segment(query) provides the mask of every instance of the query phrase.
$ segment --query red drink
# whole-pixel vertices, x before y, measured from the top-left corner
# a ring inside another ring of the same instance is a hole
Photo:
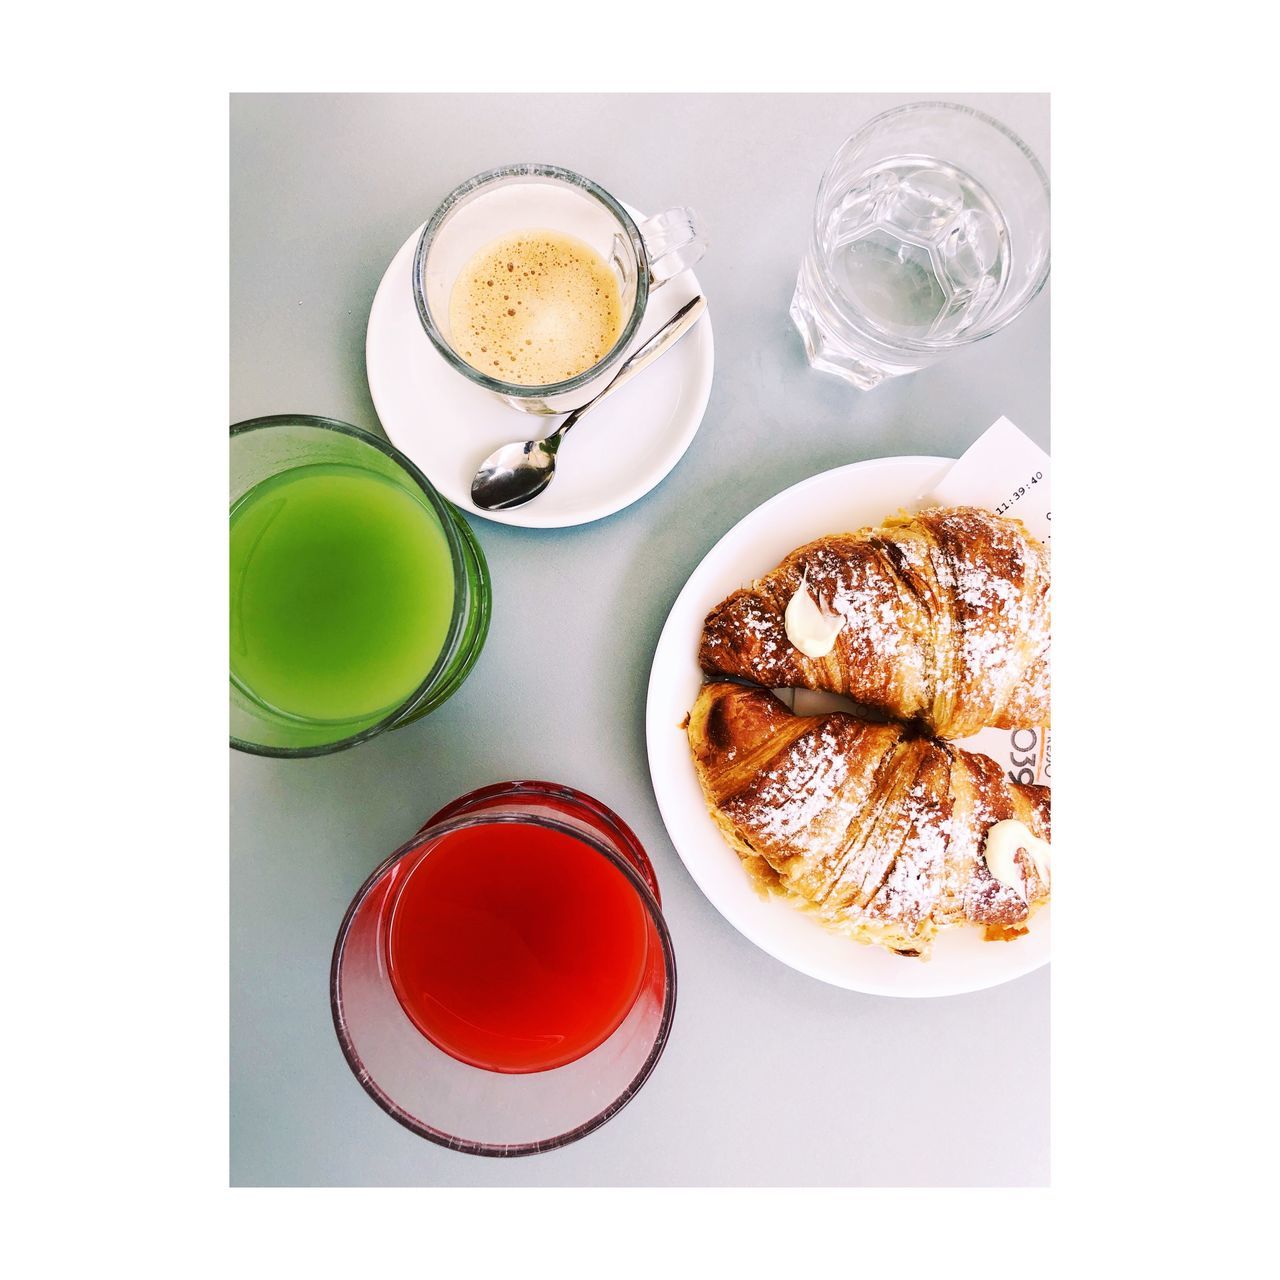
[[[546,782],[518,781],[489,786],[460,797],[431,817],[417,835],[374,870],[349,907],[335,943],[330,990],[335,1029],[344,1054],[361,1085],[385,1111],[414,1132],[454,1150],[497,1156],[534,1154],[579,1139],[605,1122],[632,1098],[658,1062],[672,1025],[676,992],[675,960],[653,868],[633,831],[604,804],[570,788]]]
[[[634,1005],[646,973],[651,926],[647,911],[631,882],[615,865],[582,841],[549,827],[516,821],[465,827],[442,838],[410,871],[398,890],[387,926],[388,969],[397,998],[414,1025],[438,1047],[467,1064],[503,1073],[535,1072],[563,1066],[594,1050],[617,1029]]]

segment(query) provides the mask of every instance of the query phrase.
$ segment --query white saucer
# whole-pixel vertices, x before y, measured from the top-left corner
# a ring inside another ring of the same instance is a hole
[[[688,335],[628,386],[620,389],[576,427],[560,450],[555,480],[543,494],[525,506],[508,511],[483,511],[470,502],[470,483],[480,461],[503,443],[548,434],[560,419],[523,413],[509,408],[451,368],[437,352],[423,330],[413,300],[410,272],[421,226],[405,242],[385,272],[372,305],[366,339],[367,377],[377,414],[390,440],[425,473],[438,490],[463,511],[505,524],[535,528],[557,528],[590,522],[613,514],[650,492],[674,467],[689,446],[701,422],[710,394],[714,363],[710,309]],[[678,308],[701,291],[696,276],[688,270],[654,291],[632,347],[646,341]]]
[[[653,658],[646,712],[649,764],[656,797],[671,840],[694,880],[721,914],[753,943],[795,969],[838,986],[864,993],[899,996],[940,996],[980,990],[1018,977],[1048,963],[1050,952],[1049,907],[1036,913],[1027,935],[1010,942],[986,942],[977,928],[958,928],[942,932],[928,961],[907,958],[833,933],[779,897],[760,897],[708,812],[682,725],[704,679],[696,659],[705,616],[724,597],[775,567],[793,549],[826,534],[877,525],[900,508],[915,509],[952,460],[933,457],[878,458],[824,472],[783,491],[746,516],[711,549],[689,579],[672,608]],[[806,715],[826,709],[812,701],[820,695],[801,693]]]

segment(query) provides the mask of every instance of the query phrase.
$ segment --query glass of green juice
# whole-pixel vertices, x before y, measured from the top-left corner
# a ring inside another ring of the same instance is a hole
[[[232,747],[265,756],[306,757],[340,750],[433,711],[457,690],[476,662],[490,623],[491,595],[487,565],[467,523],[403,454],[381,439],[337,420],[303,415],[280,415],[244,421],[231,428],[230,503],[230,734]]]

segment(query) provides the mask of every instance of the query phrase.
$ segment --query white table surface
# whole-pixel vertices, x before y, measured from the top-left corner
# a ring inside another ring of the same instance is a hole
[[[681,465],[648,497],[610,519],[574,530],[530,531],[472,521],[493,573],[494,624],[479,663],[464,688],[434,716],[344,753],[300,762],[231,755],[231,1183],[245,1185],[1039,1185],[1048,1180],[1049,970],[989,991],[941,1000],[876,999],[829,987],[784,967],[738,935],[698,892],[668,840],[649,786],[642,714],[650,661],[668,609],[692,569],[723,532],[766,498],[818,470],[892,453],[958,455],[1002,412],[1049,447],[1049,307],[1047,291],[1006,331],[928,370],[863,393],[809,369],[787,311],[820,173],[841,140],[871,116],[913,95],[815,95],[234,95],[231,105],[231,421],[286,411],[327,415],[380,431],[363,372],[365,323],[378,281],[396,249],[456,183],[504,161],[544,160],[586,173],[622,199],[648,211],[688,203],[706,219],[711,245],[698,271],[714,317],[717,372],[706,419]],[[636,1099],[601,1130],[559,1152],[513,1160],[479,1159],[444,1150],[402,1129],[375,1106],[350,1074],[335,1040],[326,995],[331,947],[345,907],[370,870],[448,799],[481,785],[518,776],[557,779],[599,797],[632,824],[655,864],[677,952],[680,997],[666,1055]],[[1005,121],[1048,163],[1048,95],[959,95]],[[511,708],[499,694],[505,675],[532,653],[559,675]]]

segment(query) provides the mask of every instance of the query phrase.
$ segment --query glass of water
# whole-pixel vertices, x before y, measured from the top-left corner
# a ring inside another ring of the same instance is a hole
[[[912,103],[876,117],[841,145],[820,183],[810,245],[801,265],[790,313],[803,338],[810,365],[869,390],[887,377],[926,368],[950,351],[986,338],[1020,314],[1046,283],[1049,272],[1049,182],[1041,164],[1025,143],[994,118],[958,104]]]

